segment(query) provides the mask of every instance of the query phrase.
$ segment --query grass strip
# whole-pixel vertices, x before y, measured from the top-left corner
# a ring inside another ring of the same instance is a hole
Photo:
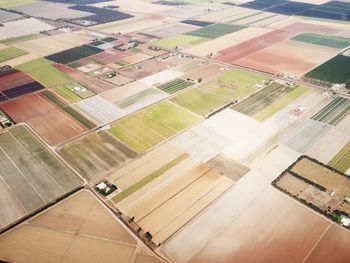
[[[121,201],[134,193],[146,185],[162,175],[171,168],[173,167],[185,159],[188,158],[188,154],[182,154],[176,158],[160,168],[129,187],[111,199],[116,203],[117,203]]]

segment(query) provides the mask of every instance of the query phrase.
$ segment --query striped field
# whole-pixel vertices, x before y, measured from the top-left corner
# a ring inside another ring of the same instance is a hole
[[[331,125],[335,125],[341,121],[350,111],[350,100],[347,99],[342,97],[337,97],[311,118],[313,119],[322,122],[327,123]]]

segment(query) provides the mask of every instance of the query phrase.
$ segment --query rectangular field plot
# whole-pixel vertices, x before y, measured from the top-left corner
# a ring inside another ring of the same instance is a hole
[[[168,97],[169,96],[165,93],[160,91],[154,88],[150,88],[143,91],[137,93],[133,95],[127,97],[114,103],[116,105],[120,108],[127,114],[129,114],[136,111],[162,100]]]
[[[237,104],[232,107],[233,109],[249,116],[253,116],[261,111],[271,104],[275,101],[279,99],[296,89],[295,87],[288,87],[277,83],[273,83],[265,88],[255,93],[246,99]]]
[[[337,97],[320,111],[312,117],[312,119],[333,125],[335,125],[345,118],[350,111],[350,100],[347,99],[342,97]]]
[[[208,40],[209,39],[197,36],[181,34],[159,40],[154,42],[155,45],[168,49],[172,49],[176,47],[181,48],[187,48],[204,42]]]
[[[167,69],[168,67],[165,62],[162,61],[157,59],[153,59],[142,62],[138,63],[138,64],[123,68],[124,69],[117,70],[117,72],[121,75],[126,77],[130,79],[138,80]]]
[[[44,89],[44,86],[37,82],[28,75],[23,72],[13,69],[9,69],[11,70],[3,71],[0,77],[0,101],[4,101],[18,97],[27,94],[32,93],[39,90]]]
[[[150,173],[144,172],[144,177],[112,198],[118,208],[120,209],[127,215],[134,218],[134,222],[152,235],[152,240],[157,244],[161,244],[182,227],[196,215],[208,206],[232,186],[234,182],[228,178],[221,175],[209,167],[185,155],[179,155],[161,166],[155,171]],[[125,192],[131,192],[128,194],[122,194]]]
[[[335,37],[323,35],[314,34],[310,33],[304,33],[291,38],[291,40],[307,43],[323,46],[339,49],[343,49],[350,45],[350,39],[346,38]]]
[[[332,158],[328,164],[336,169],[341,172],[349,174],[348,171],[348,170],[350,167],[350,142],[349,142]]]
[[[154,105],[137,113],[130,115],[115,123],[109,131],[112,134],[135,151],[141,153],[149,149],[155,145],[183,130],[200,120],[199,117],[172,103],[164,101]]]
[[[40,58],[25,63],[18,66],[16,68],[26,73],[34,79],[46,87],[53,87],[61,85],[65,85],[74,82],[73,78],[61,71],[54,67],[53,62],[46,59]]]
[[[260,121],[264,121],[275,113],[279,111],[301,97],[307,94],[310,90],[308,87],[300,86],[298,87],[297,87],[292,91],[287,94],[276,100],[268,106],[266,107],[262,110],[252,116],[255,119]]]
[[[186,33],[188,35],[211,39],[220,37],[221,36],[238,31],[246,27],[243,27],[245,26],[226,24],[214,24]]]
[[[228,146],[233,142],[230,139],[222,135],[210,128],[201,124],[199,124],[192,128],[173,138],[170,142],[177,147],[190,155],[194,158],[199,160],[203,162],[206,162],[218,155]]]
[[[347,82],[350,78],[350,57],[342,55],[338,55],[323,64],[317,67],[306,74],[305,77],[308,78],[315,79],[327,82],[334,83],[343,83]]]
[[[230,157],[224,154],[220,154],[207,162],[207,165],[221,174],[226,176],[232,180],[236,182],[237,181],[250,171],[250,168],[241,163],[236,161]]]
[[[265,48],[249,55],[234,62],[234,64],[244,67],[253,69],[268,73],[277,74],[281,72],[291,74],[298,77],[303,75],[307,72],[320,64],[336,55],[339,50],[325,46],[316,45],[289,40],[286,40]],[[288,52],[292,50],[295,52]]]
[[[176,79],[174,80],[173,80],[158,86],[156,87],[163,91],[169,94],[172,94],[187,88],[193,85],[195,83],[181,79]]]
[[[22,56],[26,54],[27,54],[27,52],[17,48],[13,47],[8,47],[10,48],[7,48],[0,50],[0,62],[2,62],[18,57]]]
[[[285,171],[276,179],[272,183],[275,187],[311,208],[328,217],[332,220],[340,224],[341,219],[348,216],[350,211],[350,206],[346,200],[350,193],[350,184],[347,176],[344,174],[334,169],[306,156],[301,156],[298,160]]]
[[[27,128],[23,125],[18,125],[11,128],[6,132],[0,135],[0,160],[1,164],[0,179],[1,198],[0,199],[1,206],[7,209],[1,209],[0,214],[0,229],[29,213],[33,212],[40,207],[50,202],[81,185],[82,181],[66,166]]]
[[[118,141],[112,136],[104,131],[99,133],[93,133],[83,137],[80,139],[69,143],[58,149],[59,154],[75,169],[83,176],[87,179],[93,182],[99,179],[111,170],[119,167],[138,155],[123,144]]]
[[[255,91],[256,91],[254,84],[261,85],[266,78],[264,76],[242,70],[232,70],[224,73],[218,77],[202,85],[197,88],[181,94],[173,99],[173,101],[199,114],[205,114],[223,105],[231,100],[239,99],[247,96]]]
[[[54,104],[48,98],[42,94],[34,94],[16,99],[2,104],[0,108],[13,120],[17,123],[22,122],[26,122],[52,145],[56,145],[83,133],[87,128],[75,118],[74,113],[68,112],[64,108]]]
[[[282,140],[282,143],[287,146],[300,153],[304,153],[314,145],[321,137],[327,133],[332,126],[324,123],[312,120],[306,120],[302,125],[288,135],[288,137]]]
[[[33,262],[41,262],[43,258],[51,258],[60,259],[64,262],[71,262],[82,263],[91,261],[97,263],[100,259],[101,253],[107,256],[104,260],[105,263],[113,263],[117,257],[119,263],[136,263],[140,262],[159,263],[164,262],[154,256],[145,245],[140,243],[134,236],[131,231],[127,229],[119,219],[111,213],[109,209],[89,191],[80,191],[37,216],[27,221],[23,224],[1,236],[0,241],[1,250],[0,257],[13,262],[26,262],[29,256]],[[34,252],[38,249],[40,253]]]
[[[74,107],[88,116],[93,120],[99,124],[105,124],[121,118],[124,114],[123,112],[111,103],[107,101],[99,96],[94,96],[80,101],[74,104]]]
[[[96,47],[88,45],[81,45],[83,46],[73,48],[54,54],[47,56],[46,58],[53,61],[57,63],[66,64],[67,64],[80,59],[103,52],[104,51]]]

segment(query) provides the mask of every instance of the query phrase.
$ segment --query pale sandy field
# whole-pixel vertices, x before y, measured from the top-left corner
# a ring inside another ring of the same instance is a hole
[[[32,54],[43,57],[48,55],[68,49],[88,43],[91,38],[87,35],[86,35],[81,32],[70,32],[66,33],[34,39],[13,44],[13,46],[31,53]]]
[[[54,27],[39,20],[35,18],[28,18],[24,19],[10,22],[4,23],[2,27],[0,27],[0,40],[8,38],[16,37],[29,34],[39,33],[40,31],[44,31],[54,29]]]
[[[125,226],[88,191],[82,191],[63,201],[57,205],[0,237],[0,258],[12,262],[40,263],[38,262],[99,262],[102,254],[105,262],[115,262],[116,258],[121,262],[155,262],[163,262],[152,255],[149,249],[139,242],[136,239]]]
[[[185,50],[185,52],[191,54],[195,56],[201,56],[203,57],[208,55],[211,53],[215,54],[225,49],[250,39],[267,33],[273,30],[266,28],[260,28],[250,27],[223,36],[203,43],[201,43],[195,46]]]

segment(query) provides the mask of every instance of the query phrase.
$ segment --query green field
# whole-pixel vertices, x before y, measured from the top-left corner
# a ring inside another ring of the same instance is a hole
[[[324,63],[311,71],[305,75],[305,77],[313,79],[317,79],[323,81],[333,83],[344,83],[350,79],[350,57],[349,57],[342,55],[338,55]]]
[[[186,35],[196,36],[197,37],[213,39],[213,38],[217,38],[224,35],[238,31],[246,27],[243,26],[228,24],[214,24],[186,33]]]
[[[182,154],[168,163],[161,167],[157,170],[143,178],[139,181],[132,185],[115,196],[111,199],[116,203],[117,203],[134,193],[146,185],[165,173],[167,171],[188,157],[188,155],[186,154]]]
[[[63,99],[70,103],[73,103],[78,101],[82,99],[76,94],[70,90],[63,86],[57,86],[51,89],[51,90]]]
[[[335,125],[338,123],[350,113],[350,100],[347,99],[342,97],[337,97],[331,102],[322,109],[316,114],[312,117],[312,119],[330,124],[331,125]]]
[[[188,81],[181,79],[177,79],[170,81],[161,85],[156,88],[158,88],[163,91],[169,93],[167,94],[172,94],[184,89],[193,85],[193,82]]]
[[[65,87],[78,96],[83,99],[88,98],[95,95],[96,94],[80,84],[75,82],[76,83],[67,84]]]
[[[64,73],[52,66],[53,62],[44,58],[40,58],[25,63],[15,67],[20,70],[26,73],[46,87],[49,88],[68,84],[74,82],[74,80]]]
[[[253,116],[263,110],[282,97],[296,89],[296,88],[289,87],[276,83],[272,83],[272,84],[248,97],[248,98],[233,106],[233,109],[249,116]]]
[[[291,39],[300,42],[309,43],[317,45],[329,47],[339,49],[343,49],[350,45],[350,39],[338,37],[328,36],[310,33],[306,33],[295,36]]]
[[[1,49],[0,52],[0,62],[2,62],[18,57],[22,56],[26,54],[28,54],[29,53],[25,51],[14,47],[8,47],[10,48]]]
[[[304,95],[310,91],[310,89],[304,86],[300,86],[295,89],[274,102],[259,112],[252,116],[253,118],[257,120],[262,121],[273,115],[275,113],[282,109],[300,97]]]
[[[30,73],[46,67],[48,67],[55,63],[45,58],[37,58],[39,59],[32,60],[28,62],[21,64],[15,67],[17,69],[26,73]]]
[[[159,40],[154,42],[155,45],[165,48],[170,49],[172,49],[178,46],[180,46],[188,44],[193,45],[201,43],[206,41],[209,39],[196,36],[180,34],[178,35],[177,35]]]
[[[150,88],[145,90],[130,96],[115,103],[115,105],[123,109],[133,105],[146,99],[147,98],[160,93],[159,91],[153,88]]]
[[[182,93],[175,97],[171,99],[171,101],[191,111],[200,115],[204,115],[212,111],[229,102],[231,98],[213,92],[198,88],[195,88],[183,93]]]
[[[199,120],[199,117],[178,106],[166,101],[164,101],[159,103],[134,114],[130,115],[123,119],[114,123],[109,131],[113,135],[136,152],[141,153],[149,149],[153,146],[187,128]]]
[[[336,154],[328,164],[341,172],[345,173],[350,167],[350,142],[349,142]]]
[[[260,83],[269,78],[266,76],[239,69],[235,69],[233,70],[227,71],[220,76],[219,79],[225,82],[235,84],[243,88],[250,88],[254,85],[258,83]]]
[[[266,79],[264,76],[252,73],[242,70],[232,70],[224,73],[217,78],[206,83],[196,88],[180,94],[172,99],[171,101],[200,115],[204,115],[218,108],[231,101],[245,97],[257,90],[253,85],[261,82]]]

